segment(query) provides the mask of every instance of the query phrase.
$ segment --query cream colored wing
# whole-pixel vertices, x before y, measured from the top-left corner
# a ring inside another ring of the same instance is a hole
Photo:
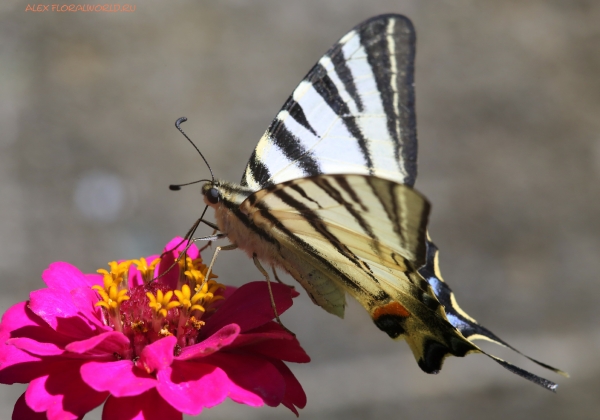
[[[423,370],[431,373],[440,370],[443,359],[449,354],[461,356],[478,349],[465,339],[446,319],[443,308],[437,300],[428,283],[418,275],[417,269],[425,263],[426,228],[429,205],[421,195],[406,185],[374,177],[359,175],[323,175],[289,181],[260,191],[250,196],[240,208],[258,227],[267,231],[280,243],[286,254],[298,259],[298,265],[307,266],[318,272],[320,281],[326,279],[332,285],[347,292],[359,301],[369,313],[377,326],[393,338],[405,338]],[[315,290],[308,280],[311,295]],[[304,285],[308,281],[304,277],[300,282]]]

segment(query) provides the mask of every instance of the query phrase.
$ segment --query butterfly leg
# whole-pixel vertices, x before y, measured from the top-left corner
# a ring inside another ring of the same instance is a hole
[[[201,253],[210,246],[212,245],[212,240],[208,240],[208,242],[204,246],[199,249],[200,254]],[[211,236],[213,236],[217,238],[215,239],[219,239],[219,235],[218,237],[217,232],[219,230],[214,230]],[[196,239],[192,239],[192,241],[196,241]]]
[[[165,271],[154,278],[153,280],[156,280],[162,277],[166,274],[178,264],[182,257],[186,255],[187,251],[194,242],[199,241],[209,241],[209,243],[214,240],[219,239],[226,237],[226,235],[222,234],[214,234],[210,236],[191,239],[188,242],[188,243],[184,249],[169,267]],[[184,242],[188,239],[186,234],[186,238],[182,239],[175,247],[169,250],[164,251],[160,256],[161,258],[167,253],[172,251],[178,247]]]
[[[267,284],[269,292],[271,304],[275,318],[278,324],[286,331],[295,337],[294,333],[286,327],[284,326],[279,317],[277,312],[275,303],[271,287],[270,279],[268,274],[266,270],[262,266],[259,261],[256,254],[253,254],[253,259],[254,263],[257,268],[265,277]]]
[[[284,282],[280,280],[277,274],[274,266],[271,266],[274,277],[277,282],[290,288],[293,289],[295,288],[294,285],[289,285]]]
[[[206,273],[205,278],[201,286],[202,286],[209,280],[211,272],[212,272],[212,268],[219,252],[223,250],[233,250],[237,248],[237,244],[231,244],[224,246],[220,246],[216,248],[208,268]],[[223,234],[217,234],[219,235],[214,235],[216,239],[227,236]]]

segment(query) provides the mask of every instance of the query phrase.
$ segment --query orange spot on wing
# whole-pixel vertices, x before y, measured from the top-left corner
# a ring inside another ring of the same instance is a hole
[[[376,320],[384,315],[393,315],[402,317],[406,317],[410,316],[410,312],[403,306],[395,301],[376,308],[373,314],[373,319]]]

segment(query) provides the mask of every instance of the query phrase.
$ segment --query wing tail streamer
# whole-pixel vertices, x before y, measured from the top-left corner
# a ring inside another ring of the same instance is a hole
[[[431,286],[437,298],[444,307],[449,321],[454,327],[458,329],[465,338],[470,341],[481,340],[485,340],[510,349],[526,358],[536,364],[544,368],[552,371],[565,377],[569,377],[568,373],[531,357],[523,353],[502,339],[471,317],[459,306],[451,289],[443,279],[439,267],[439,251],[435,244],[428,239],[427,244],[427,264],[418,271],[428,282]],[[529,379],[529,377],[523,374],[519,373],[518,368],[494,356],[481,351],[512,372]],[[536,380],[530,379],[531,380],[543,386],[543,381],[538,383]],[[532,375],[537,378],[542,379],[528,372],[524,371],[528,375]],[[555,388],[546,387],[554,391]]]

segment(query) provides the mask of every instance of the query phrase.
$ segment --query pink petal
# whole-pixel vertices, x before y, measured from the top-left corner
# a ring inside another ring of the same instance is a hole
[[[11,307],[3,314],[1,323],[0,324],[0,340],[4,341],[11,336],[13,331],[26,326],[39,326],[38,319],[34,319],[33,317],[37,318],[27,309],[27,302],[20,302]]]
[[[78,310],[80,315],[86,319],[90,325],[92,325],[98,330],[108,331],[113,330],[104,323],[104,316],[101,308],[95,305],[100,299],[96,292],[88,287],[83,288],[79,288],[71,290],[70,294],[73,303]]]
[[[52,363],[49,367],[48,375],[32,380],[25,394],[26,404],[37,412],[47,411],[49,418],[72,419],[77,419],[102,403],[109,394],[105,392],[96,392],[83,381],[79,373],[81,362],[71,360]]]
[[[4,315],[0,327],[0,343],[5,342],[10,338],[25,337],[33,338],[37,341],[54,343],[62,347],[72,340],[72,338],[58,334],[45,322],[31,311],[28,306],[28,302],[22,302],[12,306]],[[0,346],[0,356],[2,351]]]
[[[87,283],[90,288],[95,285],[102,286],[103,286],[103,275],[99,274],[84,274]]]
[[[157,375],[158,383],[156,389],[163,398],[176,409],[186,414],[195,415],[199,414],[204,407],[211,407],[221,403],[227,397],[230,383],[225,373],[220,369],[208,364],[194,362],[174,361],[172,367],[159,371]]]
[[[238,403],[247,405],[253,407],[259,407],[264,406],[265,402],[262,397],[240,386],[233,382],[230,382],[229,387],[229,393],[228,397],[232,400]]]
[[[93,335],[93,329],[85,319],[80,316],[78,308],[73,303],[70,294],[62,291],[51,289],[41,289],[31,293],[29,306],[32,311],[46,322],[56,331],[67,336],[80,339],[86,338]]]
[[[22,302],[11,307],[3,316],[0,326],[0,383],[10,384],[17,383],[28,383],[33,379],[43,374],[40,358],[19,349],[13,345],[6,342],[12,337],[29,336],[38,341],[48,342],[54,339],[58,341],[63,337],[55,332],[45,323],[30,310],[26,306],[26,302]]]
[[[145,393],[137,396],[131,397],[116,398],[112,396],[109,397],[104,406],[102,417],[103,420],[182,420],[182,414],[170,405],[159,395],[155,389],[151,389]]]
[[[120,360],[122,361],[104,363],[98,362],[88,362],[81,367],[81,375],[84,382],[97,391],[108,391],[112,395],[116,397],[122,397],[139,395],[155,387],[156,381],[151,375],[135,367],[131,360]]]
[[[131,351],[130,348],[130,341],[124,334],[114,331],[109,331],[84,340],[72,342],[66,346],[66,350],[79,354],[85,354],[89,357],[93,357],[96,359],[115,360],[115,354],[121,355],[123,357],[127,357]]]
[[[6,344],[11,345],[21,350],[23,350],[33,355],[40,356],[56,356],[64,354],[64,349],[52,343],[44,343],[28,338],[15,338],[7,340]]]
[[[176,256],[180,254],[179,253],[184,251],[188,243],[188,241],[181,237],[176,237],[169,241],[164,248],[164,253],[170,253]],[[199,257],[199,250],[194,242],[187,250],[187,254],[190,258],[195,259]]]
[[[200,339],[203,339],[211,335],[225,325],[232,324],[238,324],[243,332],[247,331],[260,326],[272,320],[274,315],[266,282],[261,281],[244,284],[233,293],[212,316],[200,332]],[[280,315],[288,309],[292,304],[292,296],[293,290],[286,286],[278,283],[272,283],[273,296],[275,301],[278,314]]]
[[[222,348],[231,344],[239,336],[240,328],[235,324],[231,324],[222,328],[207,339],[197,344],[184,348],[179,356],[176,357],[177,360],[187,360],[197,358],[205,357],[208,355],[218,351]]]
[[[46,420],[47,418],[46,413],[42,412],[38,413],[34,411],[26,404],[25,399],[25,394],[22,394],[15,404],[12,416],[12,420]]]
[[[140,358],[135,365],[149,372],[152,372],[167,368],[171,365],[174,359],[174,350],[177,340],[175,336],[167,336],[145,347],[142,351]]]
[[[140,286],[144,285],[145,281],[141,273],[135,264],[132,264],[129,268],[128,278],[129,280],[128,285],[129,289],[130,289],[136,286]],[[155,259],[161,257],[158,255],[151,255],[147,257],[146,256],[146,260],[150,265]]]
[[[90,287],[88,280],[82,272],[71,264],[64,262],[54,262],[43,272],[42,277],[43,280],[49,288],[63,291],[68,293],[71,290],[82,287]]]
[[[24,351],[20,350],[13,346],[5,343],[3,344],[0,343],[0,383],[6,384],[23,383],[27,383],[36,378],[44,374],[44,364],[40,357],[31,355]]]
[[[258,396],[264,400],[264,403],[270,406],[276,406],[280,404],[285,394],[285,382],[283,376],[275,366],[267,359],[250,355],[242,354],[229,354],[220,352],[207,357],[206,361],[222,369],[227,375],[230,381],[249,392]],[[243,403],[247,401],[237,401]]]
[[[165,273],[159,278],[159,282],[167,285],[171,289],[175,289],[178,283],[179,277],[179,266],[175,262],[181,252],[183,252],[188,244],[188,241],[180,237],[175,237],[165,246],[161,261],[158,266],[158,275]],[[193,259],[197,258],[199,254],[198,250],[195,244],[192,244],[187,251],[188,256]]]

